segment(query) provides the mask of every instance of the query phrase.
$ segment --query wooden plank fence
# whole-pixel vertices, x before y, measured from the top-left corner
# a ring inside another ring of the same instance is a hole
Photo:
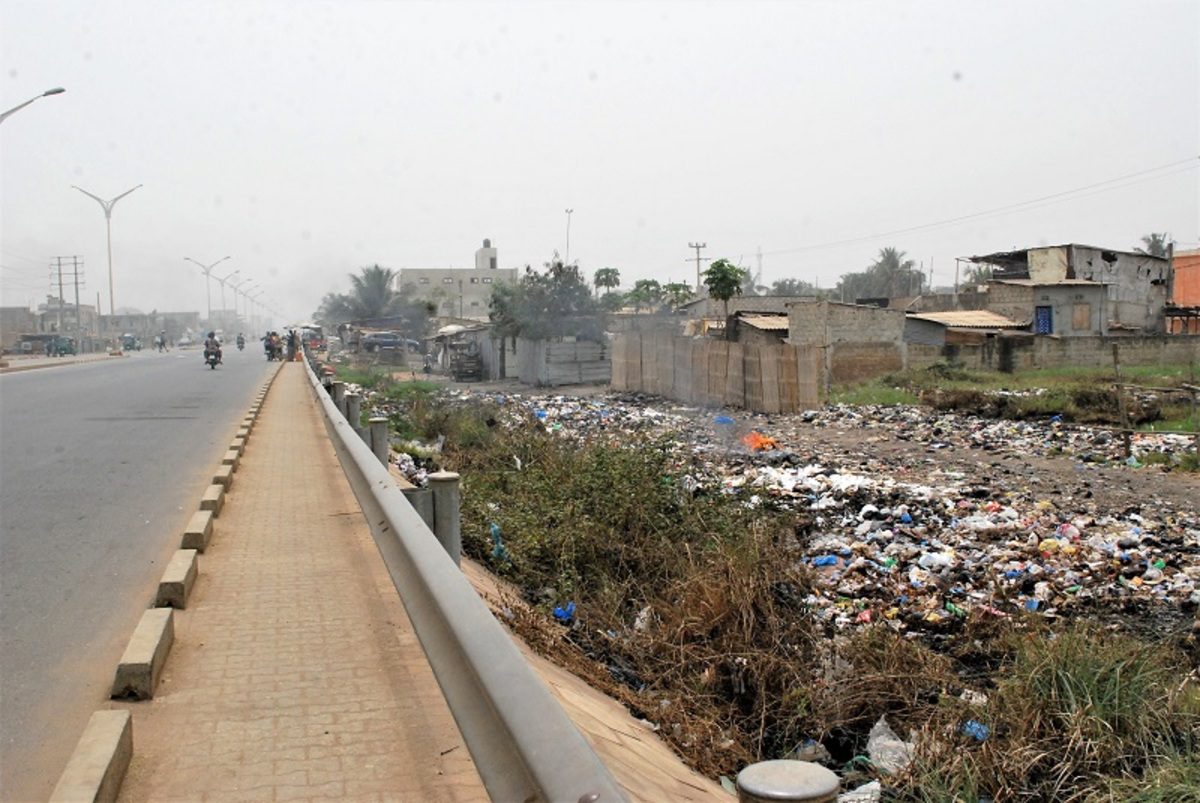
[[[819,406],[823,356],[819,347],[785,345],[751,345],[704,338],[688,338],[665,333],[628,332],[615,337],[612,353],[612,385],[613,389],[649,393],[704,407],[728,406],[769,413],[791,413]]]

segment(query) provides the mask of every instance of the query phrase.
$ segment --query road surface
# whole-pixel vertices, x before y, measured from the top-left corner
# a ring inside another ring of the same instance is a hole
[[[91,712],[105,700],[116,664],[142,611],[152,602],[160,574],[257,387],[275,365],[264,360],[261,350],[227,347],[224,364],[213,372],[203,364],[201,351],[141,352],[121,359],[0,375],[0,800],[45,800],[49,795]]]

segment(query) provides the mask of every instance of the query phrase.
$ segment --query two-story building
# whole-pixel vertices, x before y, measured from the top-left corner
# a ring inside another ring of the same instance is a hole
[[[514,268],[499,268],[498,263],[498,251],[486,238],[475,254],[474,268],[401,268],[397,278],[397,289],[415,298],[436,305],[436,316],[486,321],[489,315],[489,304],[493,287],[499,282],[515,282],[518,278],[518,270]]]

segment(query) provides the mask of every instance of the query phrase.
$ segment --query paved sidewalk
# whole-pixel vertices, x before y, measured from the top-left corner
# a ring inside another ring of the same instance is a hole
[[[207,552],[199,557],[200,575],[187,609],[176,613],[176,640],[153,701],[110,704],[133,712],[134,757],[121,791],[120,800],[287,800],[310,799],[435,801],[471,801],[488,799],[328,440],[301,363],[284,364],[254,430]]]

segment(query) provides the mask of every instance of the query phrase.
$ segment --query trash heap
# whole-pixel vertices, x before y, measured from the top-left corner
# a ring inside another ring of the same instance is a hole
[[[915,408],[836,406],[795,416],[716,415],[640,396],[612,394],[588,398],[559,395],[452,392],[445,395],[447,403],[486,400],[499,407],[498,423],[509,428],[536,424],[560,438],[608,438],[615,444],[656,437],[673,445],[682,494],[732,494],[751,506],[794,511],[799,521],[795,560],[812,568],[822,582],[806,603],[832,631],[883,621],[902,631],[938,634],[973,613],[1003,618],[1021,612],[1052,618],[1091,611],[1138,617],[1146,627],[1169,627],[1190,619],[1200,606],[1200,519],[1195,506],[1177,511],[1156,504],[1110,509],[1099,499],[1050,499],[1034,480],[1014,470],[1003,480],[956,470],[934,459],[899,461],[865,452],[855,454],[814,440],[812,432],[830,428],[879,430],[929,452],[966,448],[1019,455],[1072,453],[1119,461],[1121,445],[1107,431],[1047,422],[998,421]],[[807,441],[807,447],[790,452],[789,444]]]

